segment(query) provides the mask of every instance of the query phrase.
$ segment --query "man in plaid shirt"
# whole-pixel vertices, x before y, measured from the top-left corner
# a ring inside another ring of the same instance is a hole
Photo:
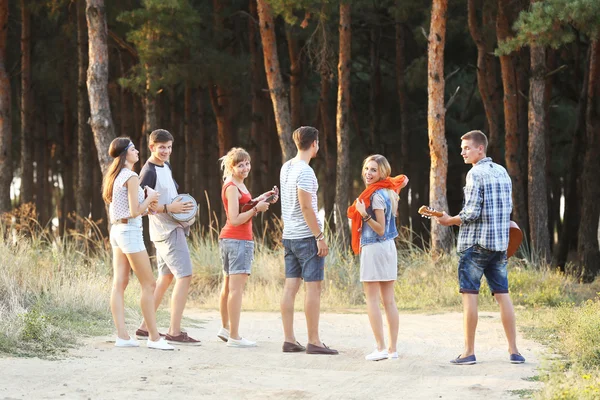
[[[481,278],[485,275],[488,285],[500,307],[501,318],[507,338],[511,363],[522,363],[526,360],[519,352],[516,345],[516,333],[514,309],[508,292],[507,263],[506,251],[508,246],[510,219],[512,208],[512,185],[510,177],[504,168],[486,156],[488,141],[484,133],[476,130],[467,133],[461,137],[461,154],[465,163],[474,165],[467,175],[464,190],[463,208],[457,216],[450,216],[444,212],[442,216],[435,219],[443,226],[460,225],[457,249],[460,256],[458,270],[459,282],[463,300],[465,343],[464,351],[450,363],[461,365],[476,364],[474,349],[475,334],[478,318],[478,297]]]

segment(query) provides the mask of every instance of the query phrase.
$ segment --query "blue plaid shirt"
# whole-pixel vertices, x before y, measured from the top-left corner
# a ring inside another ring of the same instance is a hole
[[[476,244],[490,251],[505,251],[508,246],[510,221],[510,216],[512,209],[512,182],[505,168],[493,162],[490,157],[486,157],[475,164],[467,174],[464,192],[463,207],[459,214],[461,221],[457,246],[457,251],[463,251]]]

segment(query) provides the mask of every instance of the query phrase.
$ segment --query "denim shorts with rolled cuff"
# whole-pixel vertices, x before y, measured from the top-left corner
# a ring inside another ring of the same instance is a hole
[[[141,222],[141,218],[139,221],[139,226],[137,220],[133,220],[129,223],[125,224],[115,224],[111,226],[110,235],[110,243],[113,248],[118,248],[125,254],[131,254],[146,251],[145,245],[143,240],[143,236]]]
[[[225,238],[219,240],[220,257],[222,262],[224,274],[228,276],[236,274],[251,274],[251,267],[254,256],[254,242],[251,240],[242,240]]]
[[[317,243],[315,237],[311,237],[300,239],[283,239],[285,255],[285,272],[286,278],[301,278],[306,282],[322,281],[324,278],[324,257],[317,256],[318,250]]]
[[[161,276],[172,274],[177,278],[183,278],[192,275],[192,269],[193,269],[186,237],[184,229],[178,227],[172,231],[166,239],[162,241],[157,241],[153,242],[156,249],[156,255],[158,271]]]
[[[503,294],[508,293],[507,262],[506,251],[494,251],[488,250],[478,245],[473,246],[459,253],[458,275],[460,287],[460,293],[475,294],[479,294],[480,285],[482,276],[485,275],[487,282],[492,294]]]

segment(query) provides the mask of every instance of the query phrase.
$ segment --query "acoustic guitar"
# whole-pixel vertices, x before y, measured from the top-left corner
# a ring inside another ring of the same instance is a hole
[[[507,258],[508,258],[515,254],[521,244],[523,238],[523,234],[516,222],[510,220],[509,237],[509,242],[507,250]],[[424,205],[419,208],[418,213],[426,218],[437,217],[441,217],[443,213],[432,208]]]

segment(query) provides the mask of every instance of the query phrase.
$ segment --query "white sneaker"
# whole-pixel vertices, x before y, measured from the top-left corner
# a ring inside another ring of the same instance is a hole
[[[217,335],[218,338],[225,342],[227,342],[230,336],[229,330],[225,329],[226,328],[221,327],[218,332]]]
[[[131,337],[127,340],[117,337],[115,341],[115,347],[139,347],[140,345],[138,341],[135,338]]]
[[[153,341],[149,339],[147,341],[147,347],[151,349],[166,350],[174,350],[174,348],[172,345],[168,344],[164,337],[160,337],[158,341]]]
[[[389,359],[394,360],[399,358],[398,353],[399,352],[392,352],[394,353],[389,353],[388,356]]]
[[[241,339],[237,340],[230,337],[227,342],[227,346],[230,347],[244,348],[249,347],[257,347],[257,343],[246,339],[242,337]]]
[[[378,361],[383,360],[388,358],[388,353],[387,349],[380,351],[376,349],[374,351],[366,356],[365,355],[365,360],[370,361]]]

